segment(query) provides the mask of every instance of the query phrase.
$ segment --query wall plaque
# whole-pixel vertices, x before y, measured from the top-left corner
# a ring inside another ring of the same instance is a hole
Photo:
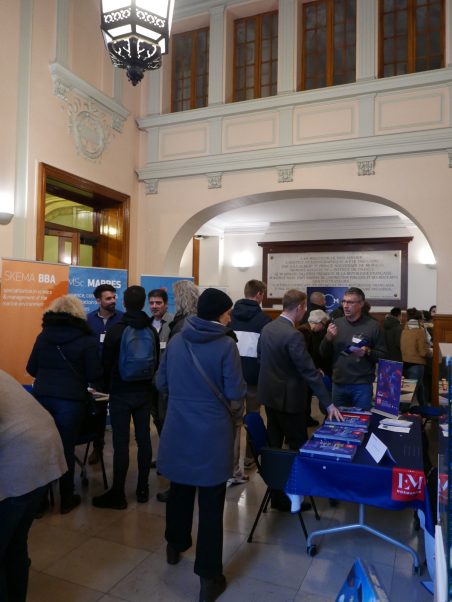
[[[341,287],[357,286],[365,292],[366,297],[372,305],[405,307],[407,294],[407,270],[408,244],[411,238],[397,238],[315,241],[282,241],[274,243],[258,243],[263,249],[263,278],[267,285],[265,305],[280,304],[284,293],[291,288],[297,288],[305,291],[309,287]]]

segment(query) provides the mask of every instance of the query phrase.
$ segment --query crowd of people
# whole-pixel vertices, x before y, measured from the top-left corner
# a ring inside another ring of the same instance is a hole
[[[124,313],[116,309],[116,291],[110,284],[102,284],[93,292],[98,307],[86,316],[81,300],[69,294],[56,299],[43,315],[42,329],[31,351],[26,371],[35,379],[31,395],[9,375],[0,370],[0,521],[9,527],[0,533],[0,599],[25,602],[28,572],[27,534],[33,520],[48,508],[48,483],[59,478],[61,514],[69,513],[82,502],[74,487],[75,448],[94,392],[108,393],[113,447],[113,479],[111,489],[91,500],[95,508],[127,509],[126,482],[129,464],[130,423],[132,419],[137,448],[136,502],[148,503],[150,470],[155,469],[168,480],[168,487],[156,495],[159,501],[166,503],[166,561],[173,566],[192,544],[192,525],[196,493],[199,516],[194,572],[200,577],[200,602],[213,602],[227,587],[222,565],[223,513],[227,486],[246,484],[254,459],[248,442],[241,460],[240,442],[243,414],[265,409],[269,445],[297,450],[308,440],[308,427],[320,424],[312,414],[312,397],[317,398],[321,412],[341,422],[340,405],[370,408],[377,363],[381,358],[404,362],[404,375],[417,381],[414,399],[421,405],[428,402],[428,366],[432,354],[431,319],[437,307],[430,308],[428,315],[409,307],[403,328],[400,308],[393,308],[381,325],[372,316],[363,291],[353,286],[344,293],[340,309],[328,314],[323,293],[315,291],[308,301],[305,293],[294,288],[283,295],[281,314],[273,320],[261,309],[267,285],[256,279],[245,283],[244,298],[234,303],[224,291],[210,287],[200,294],[192,281],[182,280],[173,284],[175,315],[168,311],[168,293],[161,288],[147,292],[140,286],[130,286],[123,292]],[[107,402],[97,402],[96,416],[90,419],[95,435],[90,465],[100,461],[105,443]],[[280,491],[270,499],[273,509],[289,511],[289,499]],[[159,436],[158,457],[154,459],[151,441],[151,417]],[[150,315],[143,311],[147,298]],[[301,509],[311,508],[306,501]]]

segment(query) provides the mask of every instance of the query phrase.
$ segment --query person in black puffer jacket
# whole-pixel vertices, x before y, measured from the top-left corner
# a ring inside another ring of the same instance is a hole
[[[65,514],[80,504],[81,498],[74,493],[74,450],[86,409],[87,385],[98,383],[102,377],[102,369],[98,352],[97,340],[87,323],[84,309],[81,301],[73,295],[65,295],[55,300],[43,317],[42,331],[37,337],[26,367],[28,373],[34,378],[33,395],[52,416],[62,439],[68,470],[59,480],[61,501],[61,513]]]

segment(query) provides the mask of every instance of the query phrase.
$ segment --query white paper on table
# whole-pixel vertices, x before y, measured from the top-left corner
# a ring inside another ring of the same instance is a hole
[[[405,420],[401,420],[389,418],[384,418],[386,419],[381,420],[380,424],[384,424],[387,425],[404,427],[409,428],[412,426],[413,422],[411,421]]]
[[[395,460],[387,447],[373,432],[369,438],[366,449],[370,454],[377,464],[378,464],[386,453],[387,453],[390,459],[395,463]]]
[[[410,432],[410,428],[404,427],[393,426],[393,425],[380,424],[378,428],[382,430],[384,430],[398,433],[409,434]]]

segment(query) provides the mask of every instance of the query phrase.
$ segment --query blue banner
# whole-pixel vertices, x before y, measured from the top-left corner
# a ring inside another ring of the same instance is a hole
[[[70,266],[69,271],[69,282],[68,293],[78,296],[83,304],[87,313],[91,312],[98,306],[93,294],[95,288],[101,284],[110,284],[117,290],[117,300],[116,309],[124,311],[122,301],[123,293],[127,287],[128,274],[127,270],[95,267]]]
[[[345,292],[348,287],[323,287],[307,287],[308,309],[310,309],[310,305],[309,300],[311,294],[316,291],[322,292],[325,296],[325,301],[326,305],[325,310],[329,313],[335,309],[341,306],[341,301]]]
[[[146,290],[146,294],[153,289],[162,289],[166,291],[168,295],[168,311],[174,314],[175,312],[174,295],[172,286],[175,281],[186,280],[193,281],[193,277],[169,276],[142,275],[140,279],[140,284]],[[145,310],[149,315],[149,308],[147,303],[145,306]]]

